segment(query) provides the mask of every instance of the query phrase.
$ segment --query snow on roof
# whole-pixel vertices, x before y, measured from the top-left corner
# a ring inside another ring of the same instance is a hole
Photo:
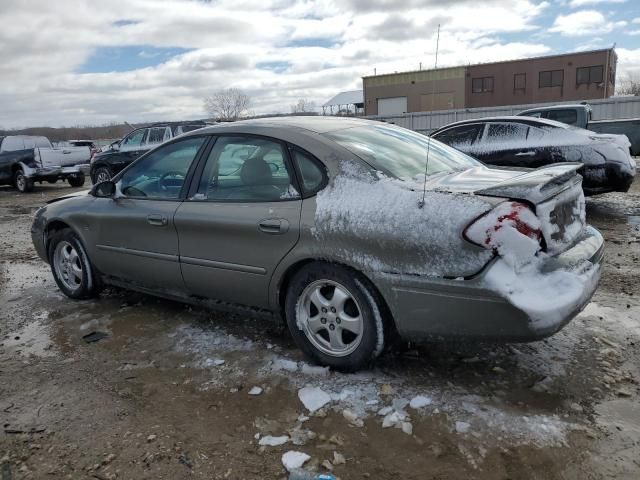
[[[323,107],[328,107],[334,105],[342,105],[359,104],[363,104],[363,90],[356,90],[354,91],[347,91],[339,93],[324,104],[323,103]]]

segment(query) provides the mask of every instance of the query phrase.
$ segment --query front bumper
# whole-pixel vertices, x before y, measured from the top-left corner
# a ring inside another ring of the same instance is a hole
[[[402,337],[408,340],[419,340],[443,338],[471,338],[492,341],[534,341],[550,336],[562,328],[584,308],[595,292],[600,276],[604,250],[604,242],[600,233],[588,225],[570,249],[545,261],[542,269],[543,273],[571,271],[579,265],[590,270],[590,279],[582,287],[577,298],[550,321],[540,322],[524,309],[517,306],[504,295],[491,286],[489,279],[493,269],[497,269],[497,257],[480,273],[469,279],[447,279],[379,273],[372,275],[374,283],[378,286],[391,311],[398,331]]]

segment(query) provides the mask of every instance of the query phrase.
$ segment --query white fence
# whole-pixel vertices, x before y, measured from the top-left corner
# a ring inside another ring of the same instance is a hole
[[[435,111],[431,112],[418,112],[394,115],[376,116],[368,116],[367,118],[389,122],[413,130],[426,133],[456,121],[493,116],[515,115],[522,111],[527,109],[560,104],[575,104],[579,102],[571,102],[545,103],[494,107],[473,108]],[[640,117],[640,97],[612,97],[607,99],[587,101],[592,108],[593,120],[632,118]]]

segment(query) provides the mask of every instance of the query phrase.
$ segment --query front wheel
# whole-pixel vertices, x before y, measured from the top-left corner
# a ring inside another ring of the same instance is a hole
[[[111,180],[112,174],[109,168],[104,166],[101,166],[95,170],[93,174],[92,179],[93,184],[96,184]]]
[[[80,187],[84,185],[85,181],[85,177],[83,173],[80,173],[73,176],[68,177],[68,183],[69,183],[71,187]]]
[[[81,243],[75,234],[69,228],[54,233],[50,241],[48,250],[49,260],[55,281],[62,292],[69,297],[75,299],[84,299],[93,297],[99,292],[99,286],[94,273],[93,268]]]
[[[321,263],[315,263],[305,267],[295,275],[289,286],[285,304],[285,310],[288,327],[296,343],[307,356],[317,363],[345,371],[354,371],[367,366],[382,352],[385,340],[383,319],[377,293],[369,286],[366,279],[352,270],[336,265]]]
[[[29,179],[25,176],[24,171],[20,168],[15,172],[14,177],[14,184],[18,191],[22,193],[26,193],[32,191],[34,184],[33,180]]]

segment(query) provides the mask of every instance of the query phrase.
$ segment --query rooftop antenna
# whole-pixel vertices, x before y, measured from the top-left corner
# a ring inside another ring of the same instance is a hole
[[[430,151],[431,136],[428,137],[427,147],[425,167],[422,199],[419,201],[418,206],[419,208],[423,208],[425,204],[427,178],[429,157]],[[440,24],[438,24],[436,45],[434,70],[437,69],[438,61],[439,42],[440,30]],[[431,114],[434,108],[435,92],[435,85],[436,81],[434,72],[434,78],[432,81],[432,83]]]

